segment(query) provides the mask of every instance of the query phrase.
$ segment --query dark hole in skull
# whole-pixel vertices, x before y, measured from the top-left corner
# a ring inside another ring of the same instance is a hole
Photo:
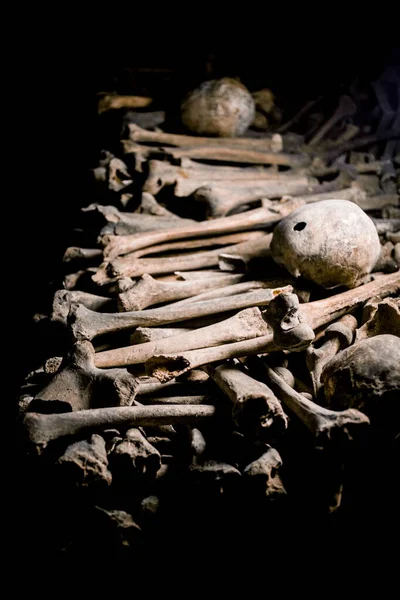
[[[307,224],[304,222],[299,222],[292,228],[296,231],[301,231],[305,228]]]

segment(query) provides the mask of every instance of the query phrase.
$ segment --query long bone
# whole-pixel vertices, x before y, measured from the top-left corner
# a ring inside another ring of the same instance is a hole
[[[185,352],[181,354],[171,354],[156,356],[151,359],[145,364],[148,375],[154,376],[164,383],[194,368],[214,362],[256,354],[275,352],[281,348],[274,343],[274,335],[270,334],[256,339],[228,344],[210,348],[206,348]],[[305,304],[299,305],[298,311],[302,316],[302,321],[315,330],[354,310],[370,298],[376,295],[385,296],[398,293],[400,289],[400,273],[380,276],[377,280],[335,296]],[[293,339],[297,341],[295,337],[293,331]]]
[[[150,306],[167,302],[189,298],[207,290],[212,290],[218,288],[222,288],[228,284],[232,284],[238,282],[243,279],[243,275],[230,275],[214,277],[211,276],[206,279],[193,280],[178,282],[164,282],[156,280],[148,274],[144,274],[136,283],[131,282],[131,287],[123,291],[119,294],[119,301],[121,308],[125,311],[141,310]]]
[[[196,237],[206,237],[212,235],[220,235],[235,232],[252,230],[253,229],[263,229],[279,221],[281,217],[267,208],[259,208],[257,209],[211,221],[202,222],[192,226],[179,228],[174,230],[144,233],[126,236],[103,236],[102,240],[104,257],[109,260],[121,255],[157,244],[177,240]]]
[[[128,330],[138,326],[155,326],[178,322],[214,314],[238,310],[255,306],[266,306],[277,295],[283,291],[292,290],[291,285],[283,288],[260,290],[217,300],[211,300],[197,303],[176,309],[168,307],[123,313],[95,313],[78,304],[72,306],[69,317],[69,323],[73,334],[76,339],[84,339],[89,340],[101,334]]]
[[[134,377],[124,369],[101,370],[94,365],[94,350],[90,342],[84,341],[76,343],[74,348],[62,363],[60,368],[45,388],[40,391],[32,402],[32,406],[43,409],[47,408],[47,402],[51,410],[52,401],[56,401],[57,407],[61,404],[68,410],[79,411],[101,406],[105,403],[112,406],[128,406],[132,404],[138,385]]]
[[[295,154],[266,152],[251,148],[202,146],[193,147],[171,148],[164,148],[166,155],[175,159],[188,158],[204,160],[208,160],[254,164],[285,166],[296,168],[306,167],[310,164],[311,160],[308,154]]]
[[[176,406],[165,406],[115,407],[110,408],[96,409],[68,413],[50,414],[28,413],[24,419],[24,425],[30,440],[40,454],[51,441],[65,437],[81,435],[88,433],[110,429],[127,429],[138,427],[186,424],[196,423],[203,420],[212,418],[216,412],[214,407],[208,405]]]
[[[109,263],[104,263],[99,268],[93,279],[99,286],[117,281],[121,277],[138,277],[145,273],[152,274],[158,274],[172,273],[176,271],[183,271],[186,269],[201,268],[217,266],[219,261],[219,255],[222,253],[233,253],[240,256],[242,254],[251,257],[269,256],[269,248],[272,238],[272,234],[258,235],[260,232],[250,232],[251,238],[244,242],[223,247],[199,253],[176,255],[171,257],[139,258],[126,256],[114,259]],[[258,234],[255,236],[251,236],[252,233]]]
[[[53,301],[51,320],[60,322],[66,325],[68,316],[72,303],[79,303],[89,309],[94,311],[111,310],[116,307],[116,299],[96,295],[79,291],[58,290],[55,293]]]
[[[283,411],[280,403],[267,385],[254,379],[242,371],[236,365],[224,364],[213,369],[209,368],[207,371],[221,390],[226,394],[233,403],[232,416],[234,423],[245,433],[249,433],[256,437],[262,438],[263,441],[270,441],[278,437],[287,427],[287,418]]]
[[[227,319],[216,324],[191,331],[174,336],[154,341],[97,353],[94,359],[95,365],[101,368],[115,366],[130,365],[145,362],[153,356],[160,353],[187,350],[218,345],[224,343],[254,338],[266,335],[269,331],[269,327],[264,321],[259,308],[248,308]]]

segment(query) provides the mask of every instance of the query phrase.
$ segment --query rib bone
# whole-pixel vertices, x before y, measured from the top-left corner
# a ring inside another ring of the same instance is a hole
[[[99,335],[107,333],[129,330],[138,326],[157,326],[220,313],[237,310],[254,306],[266,306],[277,295],[283,291],[292,290],[291,286],[269,290],[259,290],[222,299],[194,303],[190,305],[176,308],[168,306],[156,309],[151,309],[143,311],[135,311],[124,313],[97,313],[89,310],[77,303],[70,308],[69,323],[75,339],[83,339],[90,340]]]
[[[166,352],[180,351],[212,346],[233,341],[245,340],[266,335],[269,331],[269,327],[264,321],[258,308],[249,308],[238,313],[234,316],[217,324],[180,334],[173,337],[102,352],[96,354],[94,360],[96,367],[103,367],[130,365],[145,362],[154,355]]]
[[[211,419],[214,415],[216,409],[212,406],[157,406],[135,407],[119,407],[95,409],[69,413],[51,414],[28,413],[24,419],[24,425],[30,440],[35,446],[39,454],[52,441],[69,436],[83,435],[96,431],[102,431],[108,429],[128,429],[134,427],[159,426],[160,425],[196,423],[204,419]]]

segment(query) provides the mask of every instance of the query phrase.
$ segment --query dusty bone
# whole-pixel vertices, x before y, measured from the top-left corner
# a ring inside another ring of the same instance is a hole
[[[265,197],[272,198],[279,198],[285,195],[310,192],[319,185],[317,180],[313,178],[305,176],[286,180],[252,184],[246,181],[241,185],[237,182],[222,185],[214,183],[210,185],[201,187],[195,191],[194,198],[198,201],[206,204],[208,216],[214,218],[224,216],[234,209]]]
[[[110,456],[110,460],[112,469],[120,469],[123,473],[124,477],[128,476],[132,473],[154,477],[161,466],[161,456],[157,449],[151,445],[138,428],[132,428],[126,431],[124,440],[117,444]]]
[[[145,364],[147,374],[155,377],[161,381],[166,382],[194,368],[215,362],[250,355],[273,352],[281,350],[273,341],[273,333],[256,339],[233,343],[210,348],[204,348],[183,353],[155,356]],[[298,310],[302,313],[304,321],[313,329],[317,329],[352,311],[371,297],[377,295],[383,297],[400,292],[400,274],[381,275],[378,279],[357,288],[347,291],[332,297],[300,305]]]
[[[147,160],[149,156],[156,154],[160,154],[160,150],[153,147],[135,143],[130,140],[121,140],[121,145],[123,154],[133,154],[135,162],[135,171],[139,173],[143,173],[144,169],[143,167]]]
[[[260,232],[249,232],[250,239],[243,242],[208,251],[190,254],[176,255],[171,257],[139,258],[127,256],[113,259],[111,262],[102,264],[92,279],[99,285],[115,282],[119,277],[136,277],[146,274],[159,274],[170,273],[187,269],[212,267],[218,265],[218,258],[221,253],[233,253],[240,256],[243,254],[247,257],[269,256],[269,248],[272,238],[272,234],[259,235]]]
[[[128,330],[138,326],[155,326],[178,322],[205,316],[257,306],[266,306],[278,294],[292,289],[290,285],[285,287],[269,290],[259,290],[226,298],[194,303],[181,308],[166,307],[123,313],[95,313],[78,304],[72,306],[69,317],[69,323],[73,334],[76,339],[84,339],[89,340],[101,334]]]
[[[169,328],[154,328],[138,327],[132,335],[131,334],[130,340],[132,345],[140,344],[153,341],[167,338],[185,333],[192,330],[191,328],[177,328],[173,327]]]
[[[197,188],[215,181],[230,182],[234,181],[285,180],[288,178],[288,174],[283,174],[273,169],[245,167],[236,167],[212,166],[194,162],[189,159],[182,159],[181,166],[172,165],[166,161],[152,160],[149,161],[149,173],[144,185],[144,190],[153,194],[157,194],[165,185],[175,185],[174,192],[175,196],[180,197],[190,196]]]
[[[59,370],[44,389],[35,396],[34,405],[39,407],[43,402],[55,401],[65,404],[65,410],[71,409],[77,411],[102,406],[106,403],[110,406],[128,406],[132,404],[136,390],[138,386],[134,377],[124,369],[100,370],[94,364],[94,348],[88,341],[76,343],[73,350],[65,359]]]
[[[239,147],[252,148],[264,151],[280,152],[282,149],[282,137],[279,135],[275,135],[268,138],[257,139],[251,138],[221,138],[193,136],[148,131],[141,128],[135,124],[128,124],[129,136],[133,142],[147,142],[156,143],[161,145],[165,144],[183,147],[188,146],[190,147],[195,146],[232,147]]]
[[[206,237],[212,235],[220,235],[230,233],[255,229],[263,229],[280,220],[280,216],[265,208],[259,208],[241,214],[224,217],[220,219],[198,223],[192,226],[182,227],[175,230],[143,233],[130,236],[103,236],[101,241],[104,247],[103,256],[109,260],[118,256],[157,244],[177,240],[196,237]]]
[[[157,353],[172,352],[212,346],[233,341],[255,338],[268,333],[270,329],[264,320],[258,308],[248,308],[225,320],[210,326],[194,330],[175,336],[140,344],[97,353],[94,359],[95,365],[102,368],[113,366],[130,365],[145,362]]]
[[[116,306],[116,300],[112,298],[104,297],[79,291],[58,290],[55,293],[53,301],[51,320],[60,322],[66,325],[68,315],[72,304],[77,302],[89,309],[95,311],[110,310]]]
[[[355,343],[364,339],[378,335],[387,334],[392,334],[400,337],[400,298],[387,298],[383,300],[380,298],[372,298],[365,306],[363,312],[363,325],[355,331]]]
[[[211,406],[148,406],[144,407],[118,407],[88,410],[68,413],[52,414],[28,413],[24,419],[24,425],[30,440],[36,447],[39,452],[45,448],[50,442],[63,437],[80,435],[95,431],[102,431],[106,429],[128,429],[134,427],[159,426],[159,425],[196,423],[205,419],[211,419],[215,414],[215,408]]]
[[[188,395],[186,396],[176,396],[156,397],[144,398],[140,400],[145,404],[158,405],[199,405],[203,404],[208,405],[214,405],[215,403],[210,395]]]
[[[101,249],[92,248],[68,247],[64,254],[63,258],[63,262],[68,264],[75,261],[83,262],[92,264],[95,259],[101,259],[102,255]]]
[[[282,465],[282,460],[277,450],[273,448],[268,448],[260,457],[246,466],[242,475],[252,478],[248,481],[255,491],[260,490],[267,498],[285,495],[287,494],[279,474],[279,470]]]
[[[143,214],[157,216],[168,217],[172,219],[180,220],[180,217],[174,213],[170,211],[160,204],[157,201],[152,194],[146,192],[142,192],[140,204],[139,205],[134,212],[136,214]]]
[[[297,295],[292,293],[284,293],[280,299],[276,298],[271,301],[267,315],[268,321],[272,327],[273,331],[273,338],[274,342],[278,347],[295,351],[301,351],[314,339],[315,335],[312,328],[300,310],[300,304]]]
[[[330,444],[336,444],[340,447],[344,444],[350,443],[360,435],[363,435],[366,429],[369,425],[369,420],[367,416],[355,409],[349,409],[338,412],[332,411],[322,407],[307,399],[292,388],[278,375],[269,367],[265,364],[265,373],[268,383],[283,402],[302,422],[310,431],[314,435],[316,446],[320,448],[325,448]]]
[[[205,281],[211,278],[232,277],[239,277],[243,278],[243,275],[235,274],[229,274],[216,269],[205,269],[203,270],[177,271],[174,273],[179,281],[195,281],[201,280]],[[232,278],[231,283],[236,283]]]
[[[71,473],[76,483],[84,488],[95,484],[103,484],[110,485],[112,480],[112,475],[108,468],[108,461],[105,441],[99,434],[93,434],[88,441],[84,440],[72,443],[58,460],[56,464]]]
[[[119,302],[121,307],[124,311],[141,310],[150,306],[157,304],[179,300],[195,296],[204,291],[223,287],[228,284],[240,281],[244,277],[241,275],[235,275],[233,279],[231,275],[214,277],[210,277],[205,280],[191,280],[183,282],[163,282],[156,280],[148,274],[145,274],[129,289],[119,294]]]
[[[120,158],[113,157],[108,163],[106,167],[106,180],[108,183],[108,188],[114,192],[120,193],[124,189],[132,184],[133,180],[131,175],[128,171],[127,165]]]
[[[286,166],[294,168],[299,168],[308,166],[311,160],[308,154],[297,154],[265,152],[257,149],[236,147],[192,146],[194,147],[170,148],[164,148],[166,155],[175,159],[187,158],[229,162],[233,162],[253,164]]]
[[[220,389],[226,394],[233,403],[232,414],[233,421],[245,434],[249,433],[253,437],[260,438],[264,441],[276,439],[287,427],[287,418],[283,411],[280,403],[268,386],[254,379],[242,371],[236,365],[224,364],[208,371],[211,376]]]
[[[306,361],[310,374],[315,398],[319,398],[321,387],[321,376],[323,368],[341,349],[347,347],[352,343],[355,331],[358,325],[357,321],[353,315],[345,315],[336,322],[328,326],[325,332],[324,339],[326,340],[318,349],[310,345],[306,350]]]
[[[139,108],[143,108],[149,106],[153,102],[152,98],[143,96],[127,95],[120,95],[106,94],[100,98],[98,105],[98,114],[111,110],[126,109]]]
[[[309,142],[310,147],[316,146],[336,123],[345,117],[354,115],[357,109],[357,107],[353,100],[347,95],[342,95],[339,100],[339,103],[337,108],[333,114],[316,133]]]

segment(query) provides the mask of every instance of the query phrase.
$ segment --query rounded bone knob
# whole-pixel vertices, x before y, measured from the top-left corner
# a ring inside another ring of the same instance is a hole
[[[181,105],[181,116],[182,122],[187,129],[196,134],[210,136],[231,137],[242,135],[253,121],[255,113],[255,103],[250,93],[244,85],[234,79],[222,78],[222,79],[203,82],[200,86],[190,93]]]
[[[372,221],[357,204],[344,200],[325,200],[300,207],[281,221],[275,229],[271,245],[272,256],[278,264],[282,265],[295,277],[303,276],[327,288],[344,285],[350,288],[355,287],[361,278],[371,272],[380,255],[380,246],[379,237]]]
[[[358,409],[366,413],[370,418],[373,425],[377,425],[386,430],[398,430],[400,423],[400,337],[388,334],[384,334],[365,339],[343,350],[327,363],[322,372],[322,381],[327,402],[330,408],[337,410],[352,408]]]

